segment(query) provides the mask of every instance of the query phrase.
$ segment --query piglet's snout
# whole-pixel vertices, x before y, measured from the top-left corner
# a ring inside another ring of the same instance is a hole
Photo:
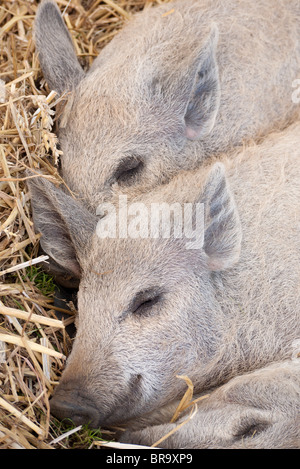
[[[92,428],[96,428],[99,426],[100,416],[95,403],[93,401],[88,395],[85,395],[84,390],[74,388],[71,390],[67,390],[62,387],[59,387],[50,401],[50,406],[51,414],[60,420],[69,419],[76,425],[89,424]]]

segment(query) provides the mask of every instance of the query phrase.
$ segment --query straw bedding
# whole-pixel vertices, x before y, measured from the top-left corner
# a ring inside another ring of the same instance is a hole
[[[2,0],[0,7],[0,448],[81,448],[98,447],[101,434],[87,429],[76,431],[70,436],[65,435],[67,428],[50,417],[49,400],[64,368],[66,358],[71,349],[72,341],[64,327],[74,321],[75,308],[72,303],[61,309],[53,304],[55,286],[52,279],[41,270],[40,264],[45,258],[39,254],[39,234],[35,234],[31,216],[30,197],[26,185],[25,169],[30,167],[33,172],[41,171],[53,182],[62,183],[57,168],[57,160],[61,157],[55,130],[59,98],[47,86],[43,79],[32,36],[34,18],[38,5],[37,0]],[[134,12],[147,8],[164,0],[56,0],[62,11],[66,8],[64,17],[73,39],[77,54],[84,68],[88,68],[99,52],[113,37]],[[66,309],[69,316],[67,320],[58,320],[55,312]],[[113,434],[101,435],[106,439],[111,439]],[[59,435],[63,435],[59,442]]]

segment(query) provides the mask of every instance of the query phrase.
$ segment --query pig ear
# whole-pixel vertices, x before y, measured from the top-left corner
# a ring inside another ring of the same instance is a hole
[[[27,181],[31,194],[31,199],[35,231],[41,233],[40,243],[42,248],[61,269],[60,273],[65,272],[76,278],[80,278],[80,267],[78,259],[78,254],[83,256],[89,240],[96,228],[97,221],[95,215],[90,213],[77,201],[41,176]]]
[[[194,140],[201,139],[211,132],[214,126],[220,103],[220,90],[219,73],[216,58],[216,51],[219,34],[217,26],[214,24],[208,38],[197,54],[192,63],[187,67],[187,71],[176,84],[173,94],[175,100],[179,100],[178,105],[183,119],[185,136],[189,139]]]
[[[242,237],[242,231],[238,211],[225,174],[225,169],[222,163],[216,163],[213,167],[207,179],[201,201],[204,205],[205,218],[204,239],[203,249],[207,256],[207,261],[209,269],[213,271],[223,270],[231,267],[238,261],[240,253]]]
[[[62,18],[61,14],[56,4],[53,0],[43,0],[38,9],[34,29],[34,34],[36,46],[39,56],[40,63],[46,80],[50,88],[61,94],[65,91],[72,90],[82,78],[84,73],[77,59],[72,41],[69,33]]]

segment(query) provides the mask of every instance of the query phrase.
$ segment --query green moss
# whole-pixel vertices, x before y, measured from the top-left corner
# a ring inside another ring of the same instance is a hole
[[[43,295],[48,296],[53,295],[55,288],[55,284],[53,278],[48,274],[41,269],[41,267],[37,266],[31,266],[26,269],[26,275],[29,280],[35,284],[35,285]]]

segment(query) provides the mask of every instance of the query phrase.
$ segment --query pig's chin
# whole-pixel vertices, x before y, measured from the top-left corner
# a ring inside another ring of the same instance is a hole
[[[147,420],[160,409],[171,402],[167,399],[162,402],[160,394],[158,392],[156,396],[152,396],[149,400],[145,400],[145,396],[135,394],[125,395],[117,401],[112,410],[101,416],[101,409],[99,409],[99,414],[100,418],[98,422],[98,427],[103,427],[120,426],[125,428],[132,425],[136,426],[137,422],[143,422],[145,418]]]

